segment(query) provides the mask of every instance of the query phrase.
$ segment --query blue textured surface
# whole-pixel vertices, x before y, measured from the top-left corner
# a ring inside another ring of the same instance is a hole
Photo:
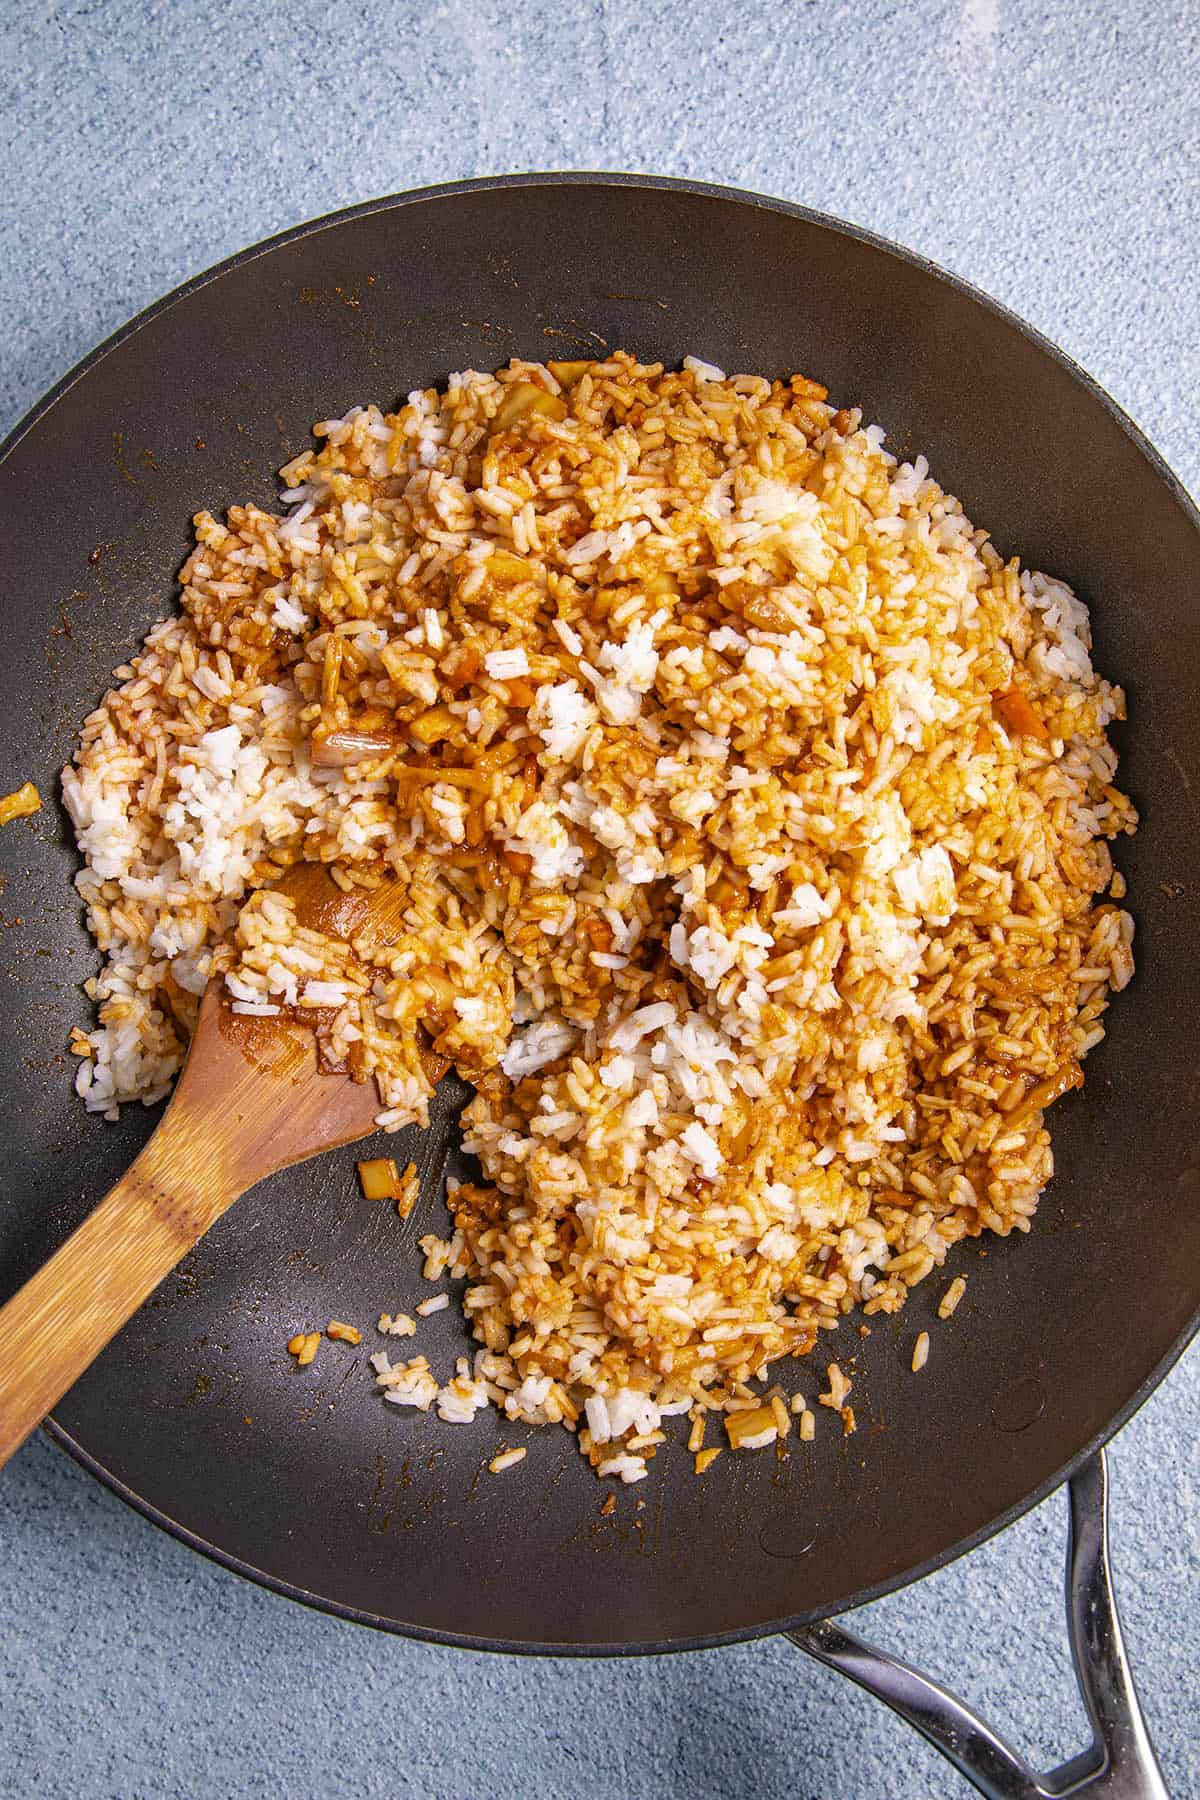
[[[1135,416],[1194,491],[1200,483],[1197,304],[1200,216],[1194,145],[1200,76],[1194,8],[1166,0],[1109,0],[1061,11],[1008,0],[767,6],[715,0],[703,25],[683,0],[598,0],[580,9],[476,0],[337,6],[34,4],[0,6],[6,204],[0,217],[1,429],[95,342],[179,280],[264,235],[349,202],[423,183],[512,169],[630,167],[749,186],[821,207],[905,242],[1007,301],[1085,364]],[[626,1664],[537,1663],[481,1657],[381,1638],[297,1608],[238,1581],[162,1537],[38,1439],[0,1477],[0,1790],[10,1796],[379,1796],[665,1799],[913,1800],[966,1787],[882,1709],[781,1642]],[[861,1615],[868,1632],[949,1678],[1037,1759],[1077,1749],[1084,1731],[1060,1626],[1063,1501],[1055,1499],[968,1560]],[[1200,1354],[1191,1353],[1114,1447],[1116,1564],[1127,1637],[1170,1785],[1180,1797],[1200,1788],[1196,1703],[1200,1687]]]

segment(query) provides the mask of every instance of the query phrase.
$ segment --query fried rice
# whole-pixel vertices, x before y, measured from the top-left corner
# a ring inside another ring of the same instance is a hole
[[[617,356],[458,374],[389,414],[367,405],[314,428],[319,445],[285,467],[282,512],[198,513],[179,614],[157,624],[85,728],[62,784],[86,864],[77,880],[105,964],[91,984],[99,1024],[77,1038],[79,1093],[96,1113],[167,1094],[210,977],[240,1013],[306,1017],[326,1063],[378,1084],[381,1126],[423,1124],[438,1075],[452,1064],[476,1088],[464,1132],[483,1177],[449,1193],[453,1234],[423,1242],[438,1271],[467,1277],[462,1304],[478,1349],[443,1389],[425,1364],[372,1359],[387,1397],[464,1423],[490,1401],[513,1419],[569,1425],[599,1473],[640,1480],[671,1412],[762,1412],[733,1441],[757,1445],[788,1427],[754,1383],[854,1310],[892,1314],[965,1236],[1027,1230],[1053,1166],[1044,1109],[1080,1081],[1110,994],[1131,979],[1132,925],[1106,841],[1137,826],[1105,728],[1124,715],[1123,694],[1092,671],[1087,610],[1065,585],[1003,558],[918,459],[898,465],[883,434],[809,380],[732,376],[690,357],[679,372]],[[298,859],[321,861],[342,886],[403,883],[407,905],[400,942],[342,944],[304,929],[273,883]]]

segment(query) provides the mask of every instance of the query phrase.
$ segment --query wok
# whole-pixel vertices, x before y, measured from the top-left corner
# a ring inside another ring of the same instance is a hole
[[[125,1169],[155,1123],[140,1107],[100,1124],[73,1098],[65,1036],[88,1012],[78,985],[96,966],[70,880],[76,864],[54,777],[110,674],[169,603],[195,509],[274,499],[274,469],[306,445],[311,422],[372,398],[387,403],[458,368],[621,347],[672,363],[691,352],[729,369],[809,373],[883,425],[900,451],[919,450],[1003,550],[1069,579],[1092,606],[1098,667],[1129,690],[1121,777],[1145,813],[1141,833],[1119,851],[1138,925],[1136,981],[1114,1006],[1083,1091],[1053,1109],[1057,1172],[1029,1239],[986,1240],[952,1253],[969,1291],[919,1378],[907,1368],[914,1334],[934,1321],[932,1282],[866,1339],[848,1321],[827,1351],[855,1363],[856,1436],[826,1428],[786,1460],[729,1456],[701,1481],[684,1454],[666,1454],[606,1519],[601,1489],[565,1434],[510,1426],[490,1414],[463,1428],[379,1404],[362,1351],[297,1371],[283,1348],[294,1330],[335,1315],[363,1324],[418,1297],[414,1236],[444,1223],[440,1187],[465,1089],[444,1082],[433,1126],[385,1147],[420,1164],[423,1202],[408,1223],[359,1199],[352,1151],[285,1172],[242,1199],[57,1408],[50,1433],[100,1479],[182,1540],[276,1590],[362,1622],[460,1645],[571,1654],[693,1648],[785,1629],[908,1712],[987,1792],[1161,1792],[1126,1676],[1104,1568],[1101,1445],[1145,1398],[1195,1330],[1200,1299],[1200,1165],[1196,1043],[1200,756],[1200,518],[1156,453],[1091,380],[1024,324],[962,283],[869,235],[781,202],[657,178],[569,175],[468,183],[375,202],[288,233],[201,276],[142,315],[63,380],[10,437],[0,459],[0,580],[7,642],[0,664],[0,793],[32,777],[49,801],[37,820],[0,833],[2,933],[0,1075],[8,1124],[0,1183],[0,1300],[16,1289]],[[942,1691],[821,1621],[944,1564],[1034,1504],[1074,1472],[1073,1620],[1096,1744],[1044,1788]],[[421,1346],[437,1369],[467,1347],[456,1308],[423,1323]],[[492,1479],[484,1466],[502,1442],[530,1444],[520,1470]],[[803,1363],[783,1378],[810,1389],[816,1373]]]

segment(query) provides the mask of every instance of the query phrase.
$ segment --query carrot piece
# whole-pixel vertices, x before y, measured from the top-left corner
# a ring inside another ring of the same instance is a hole
[[[1022,690],[1014,685],[992,697],[995,709],[1001,721],[1009,732],[1018,736],[1028,736],[1044,741],[1049,739],[1050,733]]]

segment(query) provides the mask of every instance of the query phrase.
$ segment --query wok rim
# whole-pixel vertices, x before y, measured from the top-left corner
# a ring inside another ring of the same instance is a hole
[[[801,204],[731,186],[643,173],[611,171],[544,171],[470,178],[416,188],[360,202],[296,224],[228,256],[181,283],[117,328],[56,381],[0,440],[0,468],[23,439],[82,378],[153,319],[228,272],[284,246],[355,219],[432,200],[523,187],[630,187],[732,202],[789,216],[882,252],[943,283],[1015,331],[1050,358],[1110,415],[1165,487],[1200,541],[1200,511],[1181,481],[1141,429],[1093,376],[1042,332],[974,284],[879,233]],[[788,1632],[824,1616],[820,1608],[729,1631],[643,1642],[617,1641],[594,1644],[506,1639],[434,1630],[348,1605],[274,1576],[213,1543],[135,1493],[50,1415],[42,1426],[50,1440],[119,1499],[181,1544],[264,1589],[346,1621],[426,1643],[499,1654],[598,1657],[648,1656],[722,1647]],[[1200,1328],[1200,1305],[1149,1375],[1106,1425],[1049,1477],[986,1524],[918,1565],[855,1593],[847,1612],[901,1590],[958,1559],[999,1533],[1046,1499],[1125,1425],[1178,1362]]]
[[[50,1416],[42,1426],[51,1440],[119,1499],[173,1539],[231,1573],[312,1610],[399,1637],[457,1649],[508,1655],[614,1659],[716,1649],[786,1634],[830,1616],[821,1609],[808,1610],[763,1624],[721,1632],[651,1641],[617,1641],[592,1644],[546,1640],[513,1640],[434,1630],[341,1603],[274,1576],[214,1544],[151,1504],[111,1473]],[[904,1573],[857,1592],[839,1617],[900,1591],[955,1562],[999,1534],[1051,1496],[1126,1425],[1180,1359],[1200,1328],[1200,1309],[1123,1409],[1079,1451],[1039,1486],[980,1529]]]

